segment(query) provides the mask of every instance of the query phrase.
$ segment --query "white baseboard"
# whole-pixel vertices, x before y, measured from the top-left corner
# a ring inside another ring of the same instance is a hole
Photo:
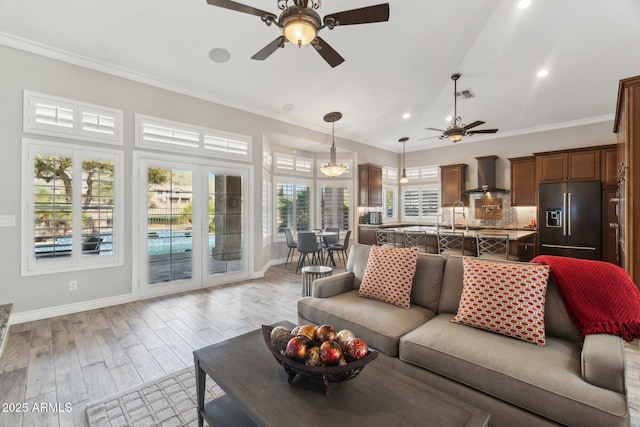
[[[9,320],[9,325],[18,324],[38,320],[85,311],[97,309],[131,302],[135,300],[132,294],[123,295],[88,301],[47,308],[11,314]]]

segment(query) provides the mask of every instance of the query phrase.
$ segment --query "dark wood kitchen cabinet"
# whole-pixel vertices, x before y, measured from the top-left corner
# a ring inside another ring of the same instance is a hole
[[[536,172],[539,183],[571,181],[601,180],[601,163],[600,156],[601,152],[600,148],[585,148],[572,150],[541,153],[536,153]]]
[[[466,174],[467,164],[457,164],[453,165],[440,166],[441,178],[441,207],[451,207],[457,201],[462,201],[467,206],[467,197],[463,194],[466,189]]]
[[[358,184],[359,188],[359,198],[358,200],[359,206],[368,207],[382,207],[382,168],[379,166],[368,164],[362,164],[358,166],[358,173],[359,180]]]
[[[510,158],[511,192],[511,206],[536,206],[537,202],[536,160],[536,156],[525,156],[527,157]]]

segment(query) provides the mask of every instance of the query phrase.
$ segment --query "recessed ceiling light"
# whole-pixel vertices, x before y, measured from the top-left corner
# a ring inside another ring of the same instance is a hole
[[[209,52],[209,56],[212,61],[218,63],[224,63],[229,61],[231,56],[229,51],[225,49],[221,48],[214,48]]]
[[[404,118],[402,119],[407,119],[411,117],[411,114],[409,113],[405,113],[402,117]]]
[[[449,116],[444,119],[448,122],[451,122],[452,118],[452,116]]]
[[[517,7],[520,9],[525,9],[531,5],[531,0],[520,0]]]
[[[538,71],[536,75],[538,76],[536,77],[544,77],[548,75],[549,74],[548,70],[545,69]]]

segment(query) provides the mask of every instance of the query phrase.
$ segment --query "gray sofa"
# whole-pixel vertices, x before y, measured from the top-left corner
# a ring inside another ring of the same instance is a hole
[[[545,309],[546,346],[542,347],[502,335],[450,322],[457,312],[463,286],[462,258],[425,254],[419,254],[411,295],[411,308],[407,309],[383,302],[358,296],[358,289],[366,267],[370,246],[357,244],[352,247],[345,272],[317,280],[313,284],[312,296],[300,298],[297,307],[299,324],[332,324],[338,329],[349,329],[379,351],[379,360],[417,379],[490,413],[492,426],[530,426],[562,424],[576,426],[629,426],[630,418],[626,393],[624,343],[620,337],[604,334],[593,334],[581,339],[578,330],[572,323],[552,282],[548,284]]]

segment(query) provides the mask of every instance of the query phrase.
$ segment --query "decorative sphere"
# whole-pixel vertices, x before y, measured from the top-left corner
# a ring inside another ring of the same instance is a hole
[[[348,342],[356,337],[354,333],[352,331],[348,330],[344,329],[346,330],[342,330],[337,333],[337,342],[341,345],[342,349],[346,352]]]
[[[314,342],[316,338],[316,328],[312,325],[303,325],[305,326],[301,326],[297,336],[301,337],[305,337],[310,342]]]
[[[354,338],[348,342],[347,347],[347,354],[350,360],[357,360],[362,358],[368,354],[369,350],[367,345],[364,340],[358,338]]]
[[[334,327],[330,325],[321,325],[316,328],[316,340],[320,343],[327,341],[334,341],[337,339],[337,335],[336,331]]]
[[[326,341],[321,344],[320,349],[320,356],[323,363],[328,366],[335,365],[339,363],[339,361],[343,354],[341,346],[335,341]]]
[[[286,346],[291,337],[289,330],[285,327],[281,326],[277,326],[272,329],[270,336],[270,340],[272,345],[275,350],[282,353],[286,350]]]
[[[307,355],[308,347],[308,340],[303,337],[294,337],[289,340],[286,347],[286,354],[287,356],[297,360],[303,361]]]
[[[322,366],[322,362],[320,356],[320,349],[317,345],[307,350],[307,357],[305,361],[305,364],[311,367],[317,367]]]

